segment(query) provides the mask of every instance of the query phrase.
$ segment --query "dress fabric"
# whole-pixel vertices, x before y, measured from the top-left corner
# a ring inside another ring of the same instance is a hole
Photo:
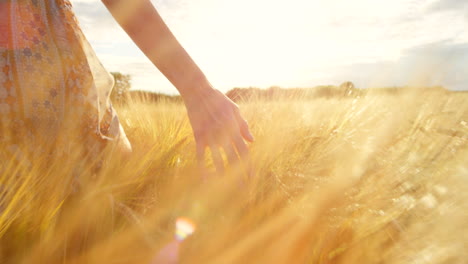
[[[77,134],[83,134],[96,142],[90,144],[102,144],[122,137],[126,138],[109,98],[114,82],[112,76],[105,70],[82,33],[72,9],[71,3],[67,0],[0,0],[0,128],[21,130],[26,126],[30,137],[34,137],[37,131],[56,133],[66,124],[74,123],[74,127],[78,129]],[[8,140],[7,133],[0,134],[0,142]]]

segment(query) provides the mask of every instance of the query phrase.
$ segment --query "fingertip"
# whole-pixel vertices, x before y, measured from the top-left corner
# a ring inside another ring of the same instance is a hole
[[[241,133],[243,138],[248,141],[250,142],[254,142],[255,140],[255,139],[251,132],[247,121],[241,118],[242,119],[238,120],[240,128]]]
[[[246,136],[246,140],[250,142],[254,142],[255,140],[255,139],[249,130],[247,130]]]
[[[249,126],[244,126],[241,130],[242,137],[246,140],[250,142],[254,142],[255,140],[254,136],[253,136],[248,127]]]

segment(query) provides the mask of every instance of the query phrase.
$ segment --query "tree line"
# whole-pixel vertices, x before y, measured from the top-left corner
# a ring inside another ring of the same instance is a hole
[[[282,88],[278,86],[273,86],[269,88],[265,89],[255,87],[241,88],[237,87],[230,90],[225,94],[235,102],[258,100],[305,100],[321,98],[331,99],[332,98],[358,98],[369,94],[392,95],[397,95],[418,89],[417,93],[431,92],[446,93],[449,91],[440,86],[430,87],[394,87],[372,88],[362,89],[356,88],[352,82],[348,81],[338,86],[330,85],[325,85],[308,88]],[[138,100],[148,102],[159,102],[163,101],[176,102],[182,102],[181,96],[173,96],[165,94],[146,91],[131,91],[131,76],[127,74],[123,74],[118,72],[112,72],[115,82],[114,88],[111,94],[111,99],[114,104],[124,104],[132,100]]]

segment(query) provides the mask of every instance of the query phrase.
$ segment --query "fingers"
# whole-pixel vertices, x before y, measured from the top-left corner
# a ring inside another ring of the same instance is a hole
[[[222,154],[219,152],[221,147],[226,156],[229,165],[233,167],[236,170],[240,169],[242,172],[244,168],[248,170],[250,162],[248,161],[249,151],[248,147],[245,141],[253,142],[254,140],[247,123],[242,117],[238,107],[231,107],[230,109],[222,113],[218,113],[222,121],[211,123],[205,123],[205,127],[201,128],[196,131],[203,131],[198,133],[194,132],[197,143],[197,159],[199,164],[206,168],[205,163],[205,151],[206,147],[210,148],[213,164],[219,174],[223,174],[225,170],[223,158]]]
[[[254,142],[254,138],[251,132],[250,131],[248,124],[245,120],[242,120],[239,125],[240,126],[240,130],[242,135],[246,140],[250,142]]]
[[[235,150],[231,142],[226,142],[224,146],[224,151],[228,160],[229,164],[233,165],[239,163],[239,159]]]
[[[240,163],[241,159],[247,159],[248,153],[248,148],[242,138],[238,135],[235,140],[226,139],[223,144],[222,148],[226,156],[228,162],[230,166],[236,167],[241,165]],[[219,146],[221,145],[211,142],[208,146],[210,149],[212,160],[217,173],[221,175],[225,172],[224,162]],[[206,168],[205,163],[205,149],[208,145],[197,144],[197,161],[201,168]]]
[[[200,167],[206,167],[204,166],[205,154],[205,144],[204,144],[198,140],[196,143],[196,150],[197,162]]]
[[[235,135],[233,141],[234,145],[236,146],[237,152],[241,160],[245,160],[248,156],[249,151],[248,148],[248,147],[244,141],[243,138],[238,135]]]
[[[241,117],[238,108],[234,108],[234,116],[227,125],[226,128],[225,133],[228,132],[223,139],[222,137],[223,147],[230,165],[235,168],[239,169],[248,163],[247,161],[249,152],[248,147],[244,140],[245,137],[248,141],[253,141],[253,137],[250,132],[248,128],[247,122]]]
[[[224,163],[218,147],[216,144],[210,144],[210,148],[214,165],[215,165],[216,171],[220,174],[222,174],[224,171]]]
[[[249,155],[249,151],[248,147],[244,141],[242,137],[238,136],[234,138],[234,143],[237,149],[237,151],[240,157],[242,162],[241,165],[241,170],[250,178],[252,174],[252,166]]]
[[[249,128],[247,121],[242,117],[238,108],[235,108],[234,112],[236,119],[238,125],[242,136],[245,139],[250,142],[254,142],[254,138]]]

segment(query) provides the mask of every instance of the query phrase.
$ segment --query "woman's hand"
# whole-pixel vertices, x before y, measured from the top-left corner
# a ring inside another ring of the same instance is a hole
[[[241,115],[238,106],[226,96],[218,90],[210,88],[200,90],[196,95],[189,96],[184,98],[189,118],[193,131],[196,143],[197,153],[197,158],[200,164],[204,165],[205,157],[205,150],[208,146],[211,151],[214,164],[218,172],[224,172],[223,160],[221,155],[220,148],[224,151],[228,160],[231,165],[238,165],[239,162],[245,162],[248,157],[248,148],[244,140],[252,142],[254,139],[245,120]]]
[[[234,164],[247,158],[248,150],[245,140],[254,141],[247,124],[240,114],[238,106],[218,90],[213,89],[200,69],[176,39],[152,4],[150,0],[102,0],[116,20],[153,63],[179,91],[185,102],[197,145],[197,156],[200,163],[204,162],[204,155],[206,147],[210,148],[215,166],[219,172],[224,170],[223,162],[219,148],[223,149],[230,163]]]

